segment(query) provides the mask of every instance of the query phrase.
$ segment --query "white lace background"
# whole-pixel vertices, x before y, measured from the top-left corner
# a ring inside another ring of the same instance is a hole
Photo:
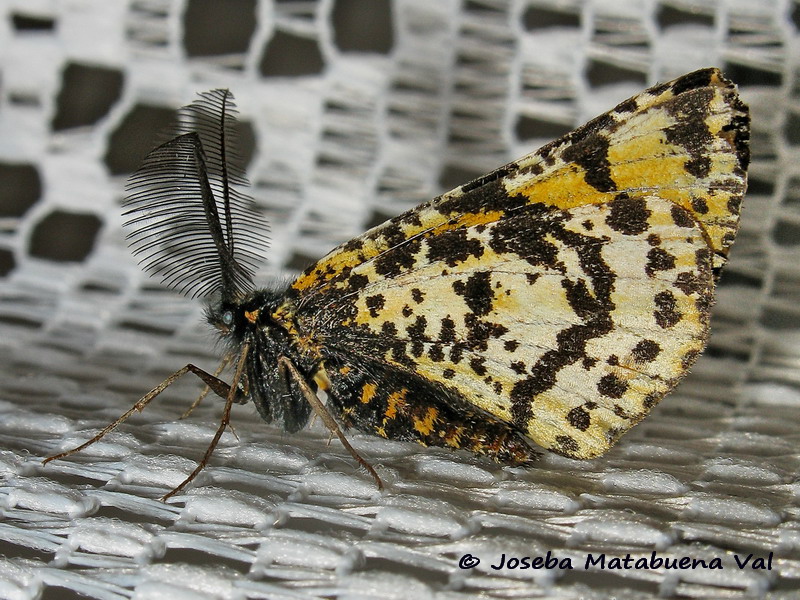
[[[0,13],[0,598],[140,598],[438,598],[797,598],[800,588],[799,426],[800,377],[800,4],[788,1],[596,0],[294,0],[1,0]],[[288,278],[335,245],[421,201],[528,152],[650,85],[704,66],[720,66],[739,86],[753,116],[751,180],[738,239],[719,288],[709,349],[680,387],[604,457],[587,463],[546,455],[534,469],[503,468],[468,455],[350,433],[351,443],[378,469],[388,488],[382,493],[319,422],[292,436],[260,421],[252,406],[234,407],[235,435],[226,433],[210,465],[190,488],[165,503],[158,500],[196,466],[215,430],[222,403],[210,399],[186,420],[177,419],[201,389],[196,381],[182,381],[114,433],[80,454],[42,467],[41,458],[85,441],[162,379],[190,361],[212,372],[219,360],[199,304],[175,295],[141,273],[123,242],[119,204],[124,182],[177,108],[205,89],[229,86],[238,100],[252,192],[270,219],[272,246],[258,282]],[[583,569],[587,555],[649,557],[654,550],[661,557],[721,558],[725,570]],[[501,556],[544,556],[549,552],[575,569],[494,570]],[[771,570],[737,567],[733,559],[772,556]],[[471,571],[457,566],[465,553],[482,559]]]

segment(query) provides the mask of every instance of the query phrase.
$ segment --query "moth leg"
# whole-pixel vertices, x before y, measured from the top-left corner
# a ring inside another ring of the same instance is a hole
[[[292,362],[285,356],[279,356],[278,361],[279,368],[284,373],[288,372],[295,381],[306,399],[331,433],[336,435],[344,446],[355,460],[368,471],[375,481],[379,490],[383,490],[383,483],[379,476],[372,466],[362,458],[347,440],[335,419],[319,399],[308,383]]]
[[[236,397],[246,364],[246,359],[249,349],[249,342],[245,341],[241,347],[241,351],[232,383],[228,388],[222,416],[217,430],[199,464],[185,480],[170,492],[162,496],[161,500],[165,501],[180,491],[194,479],[206,466],[224,432],[230,421],[230,416],[232,405],[235,401]],[[209,384],[209,386],[216,393],[221,396],[220,392]]]
[[[321,389],[328,393],[331,387],[331,383],[324,369],[319,369],[314,376],[314,382],[319,390]],[[311,418],[310,425],[314,425],[318,417],[318,413],[314,412]],[[329,447],[334,436],[333,432],[329,432],[329,438],[327,444]]]
[[[139,400],[127,411],[86,442],[72,449],[45,458],[42,462],[46,464],[51,461],[63,458],[79,452],[100,440],[129,418],[135,412],[142,412],[147,405],[180,377],[189,372],[193,373],[203,380],[209,388],[222,398],[226,398],[230,387],[223,381],[192,364],[188,364],[168,377]]]
[[[168,377],[139,400],[127,411],[86,442],[74,448],[45,458],[41,463],[46,464],[51,461],[67,457],[81,451],[97,442],[124,422],[135,412],[140,412],[174,382],[187,373],[191,372],[200,378],[212,392],[226,400],[225,409],[217,432],[200,464],[184,482],[161,499],[165,500],[184,488],[202,469],[207,463],[223,432],[229,421],[230,408],[236,393],[238,381],[241,377],[248,345],[244,344],[237,369],[237,373],[232,386],[192,364],[188,364]]]
[[[211,389],[210,385],[206,384],[201,393],[188,409],[181,415],[180,419],[186,419],[200,404],[207,396]],[[213,374],[214,377],[218,379],[222,372],[230,363],[233,359],[233,354],[228,354],[223,358],[218,367]],[[226,394],[223,398],[227,397],[227,392]]]
[[[192,404],[180,417],[181,420],[188,418],[191,414],[207,396],[212,389],[207,383],[200,394]],[[234,355],[230,353],[223,358],[218,367],[212,375],[218,379],[220,375],[234,359]],[[240,398],[233,401],[240,404],[246,404],[248,397],[248,390],[244,389]],[[228,423],[230,431],[239,442],[239,438],[232,423]],[[243,378],[246,384],[246,378]],[[220,397],[226,398],[225,395]]]

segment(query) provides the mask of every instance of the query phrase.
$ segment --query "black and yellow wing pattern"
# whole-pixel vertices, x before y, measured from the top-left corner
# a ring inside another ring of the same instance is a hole
[[[653,87],[536,152],[405,213],[334,249],[295,280],[269,318],[285,327],[298,350],[318,367],[313,375],[329,393],[331,405],[347,425],[389,438],[471,450],[510,464],[528,463],[535,455],[527,440],[573,459],[601,456],[676,385],[706,345],[715,282],[736,234],[749,157],[749,115],[734,86],[716,69],[704,69]]]

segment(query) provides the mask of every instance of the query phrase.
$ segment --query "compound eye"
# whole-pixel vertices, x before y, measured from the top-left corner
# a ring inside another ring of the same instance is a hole
[[[233,311],[227,310],[222,314],[222,319],[221,317],[222,322],[225,326],[229,327],[233,324],[234,320],[234,316],[232,312]]]

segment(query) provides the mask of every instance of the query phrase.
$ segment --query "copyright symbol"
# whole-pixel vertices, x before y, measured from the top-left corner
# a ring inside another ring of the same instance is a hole
[[[462,569],[470,569],[475,567],[480,563],[480,559],[468,553],[462,556],[459,561],[459,567]]]

